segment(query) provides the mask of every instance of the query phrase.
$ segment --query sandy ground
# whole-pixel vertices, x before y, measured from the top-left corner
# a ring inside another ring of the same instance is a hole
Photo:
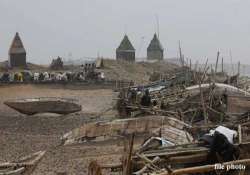
[[[15,160],[22,156],[41,150],[48,150],[44,158],[39,164],[33,174],[40,175],[46,174],[51,175],[57,174],[62,172],[66,172],[66,174],[87,174],[87,168],[89,161],[97,159],[107,163],[117,162],[120,158],[121,151],[122,147],[114,143],[88,145],[60,146],[60,137],[65,133],[87,122],[97,120],[98,116],[104,111],[111,109],[114,104],[114,99],[116,95],[112,90],[108,89],[79,90],[65,89],[59,87],[24,85],[13,85],[9,86],[0,86],[0,144],[0,162]],[[82,105],[83,109],[81,112],[69,115],[60,116],[58,115],[42,114],[31,116],[27,116],[20,114],[4,105],[3,102],[8,99],[32,97],[52,97],[50,96],[57,97],[76,98]],[[114,113],[106,112],[103,119],[113,117]]]

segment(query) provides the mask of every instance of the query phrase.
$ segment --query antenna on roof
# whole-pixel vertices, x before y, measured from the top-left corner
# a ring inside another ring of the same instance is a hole
[[[158,14],[155,15],[156,19],[157,31],[157,37],[159,38],[160,33],[159,32],[159,19]]]
[[[231,72],[233,76],[234,74],[234,67],[233,63],[232,59],[233,60],[231,48],[229,51],[231,64],[232,68],[231,66]]]
[[[179,57],[181,65],[184,66],[184,54],[183,56],[181,46],[181,42],[179,39]]]

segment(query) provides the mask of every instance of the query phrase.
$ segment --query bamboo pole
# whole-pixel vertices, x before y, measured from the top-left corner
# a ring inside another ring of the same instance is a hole
[[[222,74],[224,71],[224,58],[222,56],[222,66],[221,64],[222,68]]]
[[[202,83],[204,78],[205,78],[205,72],[207,71],[207,67],[208,59],[207,60],[204,68],[203,75],[204,76],[200,77],[199,82],[200,95],[202,106],[204,118],[204,123],[207,124],[208,122],[207,114],[206,111],[205,103],[203,94],[203,90],[201,86]]]
[[[215,73],[217,73],[217,69],[219,58],[220,52],[218,50],[217,55],[217,56],[215,68]]]
[[[238,63],[238,77],[240,74],[240,60]]]

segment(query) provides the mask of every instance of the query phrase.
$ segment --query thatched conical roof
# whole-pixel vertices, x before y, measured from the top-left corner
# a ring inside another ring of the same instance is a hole
[[[135,51],[135,50],[129,39],[127,35],[125,35],[118,48],[117,47],[117,51]]]
[[[25,49],[22,42],[18,32],[17,32],[13,40],[9,50],[9,54],[13,54],[26,53]]]
[[[154,36],[149,45],[147,49],[148,50],[159,50],[163,51],[164,50],[156,34],[154,34]]]

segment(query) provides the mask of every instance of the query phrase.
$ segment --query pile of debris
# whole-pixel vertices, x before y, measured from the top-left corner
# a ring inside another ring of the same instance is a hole
[[[125,118],[128,117],[136,117],[146,115],[166,115],[177,118],[192,125],[195,123],[205,122],[205,124],[212,123],[218,123],[230,121],[236,121],[240,119],[243,120],[246,112],[249,112],[250,103],[247,102],[250,97],[249,93],[232,85],[239,81],[237,77],[230,77],[225,74],[218,74],[218,77],[213,74],[207,74],[205,70],[203,73],[191,71],[191,70],[184,69],[180,72],[176,73],[173,77],[149,84],[145,86],[136,86],[125,88],[120,91],[119,97],[117,103],[117,108],[121,117]],[[219,75],[222,81],[219,81]]]
[[[223,126],[207,126],[208,132],[205,132],[203,127],[198,128],[203,130],[204,135],[198,137],[187,134],[186,137],[189,141],[185,142],[175,139],[178,131],[169,131],[167,126],[163,128],[168,130],[165,131],[161,131],[159,137],[151,137],[144,142],[138,149],[134,150],[135,139],[136,133],[131,134],[124,149],[124,155],[121,162],[107,165],[107,164],[98,165],[97,161],[94,168],[100,172],[104,170],[109,172],[109,174],[115,174],[119,173],[125,175],[140,175],[144,174],[151,175],[185,175],[189,174],[196,175],[212,175],[220,173],[221,174],[234,175],[235,173],[248,174],[249,172],[250,158],[249,160],[250,152],[250,142],[246,142],[245,139],[249,136],[245,134],[249,131],[249,123],[238,127],[237,131]],[[95,170],[89,175],[97,175]],[[90,166],[94,163],[92,162]]]
[[[235,174],[234,173],[248,174],[248,167],[250,164],[249,136],[250,126],[250,93],[238,88],[238,75],[230,76],[223,72],[216,72],[207,73],[208,69],[205,65],[204,71],[198,71],[192,70],[188,67],[183,67],[177,72],[165,76],[161,76],[160,80],[146,85],[133,86],[132,82],[129,87],[119,89],[119,96],[117,102],[117,108],[121,118],[111,121],[103,121],[88,123],[63,135],[61,139],[63,145],[79,144],[93,142],[102,142],[114,140],[119,140],[124,141],[124,155],[120,161],[110,165],[99,165],[97,161],[91,163],[89,169],[89,175],[100,175],[102,170],[109,171],[109,174],[114,174],[118,172],[124,175],[129,175],[133,174],[138,175],[146,174],[153,175],[185,175],[189,174],[198,175],[211,175],[217,173]]]

